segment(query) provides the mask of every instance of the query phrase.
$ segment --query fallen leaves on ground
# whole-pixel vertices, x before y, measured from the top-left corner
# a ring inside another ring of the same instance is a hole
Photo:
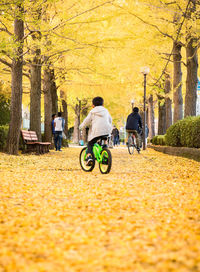
[[[120,148],[112,149],[113,163],[110,174],[102,176],[97,165],[91,174],[82,171],[79,164],[80,148],[67,148],[62,152],[53,151],[42,156],[30,155],[10,156],[0,152],[0,201],[0,271],[16,272],[33,272],[37,271],[96,272],[107,271],[111,272],[170,271],[200,271],[200,202],[199,193],[200,178],[199,163],[188,159],[163,154],[149,149],[138,154],[129,155],[126,148]]]

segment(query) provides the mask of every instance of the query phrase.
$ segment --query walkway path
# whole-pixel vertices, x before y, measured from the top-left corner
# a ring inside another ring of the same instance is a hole
[[[80,170],[78,158],[80,148],[70,148],[60,152],[50,152],[50,154],[39,156],[32,155],[10,156],[0,153],[0,202],[0,272],[26,271],[31,272],[39,271],[74,272],[99,272],[103,271],[116,272],[137,272],[200,271],[200,178],[199,163],[188,159],[166,155],[150,149],[144,152],[130,156],[125,148],[112,149],[113,159],[113,166],[110,175],[101,175],[97,166],[92,173],[86,173]]]

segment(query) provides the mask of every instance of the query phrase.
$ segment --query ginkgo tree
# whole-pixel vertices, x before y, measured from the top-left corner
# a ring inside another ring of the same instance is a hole
[[[19,64],[20,59],[20,75],[13,81],[18,80],[12,87],[19,86],[19,91],[13,90],[12,100],[17,112],[14,117],[18,119],[14,127],[16,134],[9,132],[8,139],[15,138],[14,140],[9,140],[9,153],[16,153],[21,121],[21,112],[22,90],[26,85],[30,90],[30,97],[31,129],[36,131],[40,139],[41,131],[41,94],[44,93],[45,137],[46,141],[51,139],[51,114],[65,107],[65,112],[69,111],[69,119],[70,125],[75,125],[75,132],[78,128],[77,116],[80,122],[84,117],[75,113],[77,101],[87,101],[89,106],[93,96],[100,95],[104,97],[105,103],[113,117],[113,122],[122,125],[131,108],[131,100],[134,99],[136,104],[140,105],[143,94],[143,77],[139,69],[144,66],[149,66],[151,71],[148,77],[148,93],[152,111],[155,98],[162,90],[163,94],[162,101],[169,110],[165,111],[167,127],[170,125],[172,112],[171,94],[169,82],[173,79],[174,109],[174,121],[181,119],[183,115],[182,80],[182,63],[186,62],[186,68],[183,68],[184,78],[187,76],[185,103],[185,115],[193,115],[196,101],[195,95],[197,74],[198,25],[199,19],[199,1],[192,1],[177,0],[172,2],[155,0],[142,0],[132,1],[128,0],[66,1],[59,0],[19,1],[2,1],[0,6],[1,10],[1,28],[0,51],[1,70],[7,73],[12,70],[12,81],[14,77],[14,60]],[[13,33],[12,21],[23,23],[24,33],[16,39],[17,35]],[[182,46],[186,46],[186,61],[181,51]],[[16,13],[15,7],[21,6],[20,13]],[[15,119],[11,113],[11,128]],[[63,97],[58,97],[61,91]],[[22,75],[26,76],[22,82]],[[29,96],[24,94],[23,99]],[[11,111],[16,112],[13,106]],[[153,127],[153,119],[150,120]]]

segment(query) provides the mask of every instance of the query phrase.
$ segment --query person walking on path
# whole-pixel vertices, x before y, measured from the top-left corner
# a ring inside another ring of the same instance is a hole
[[[114,147],[116,145],[118,145],[119,139],[119,131],[115,125],[114,124],[112,132],[113,139],[113,143]]]
[[[134,107],[132,113],[128,115],[126,125],[126,129],[128,133],[128,138],[132,132],[135,135],[136,139],[137,150],[140,151],[140,140],[141,142],[140,136],[140,132],[142,129],[142,123],[141,116],[139,114],[139,109],[136,107]]]
[[[55,136],[55,145],[56,151],[61,151],[62,139],[62,133],[64,129],[65,121],[63,117],[62,119],[62,113],[60,112],[58,112],[58,118],[57,116],[54,120]]]
[[[56,148],[55,139],[55,133],[54,120],[56,118],[56,114],[52,114],[51,129],[52,127],[52,136],[55,148]]]
[[[103,136],[107,136],[111,133],[112,127],[112,119],[107,109],[103,106],[104,102],[103,98],[101,97],[94,97],[92,101],[93,106],[92,104],[93,109],[92,109],[79,127],[82,131],[82,129],[89,126],[88,139],[87,151],[86,164],[90,166],[93,162],[92,155],[93,149],[93,145]]]
[[[147,146],[147,140],[149,132],[149,129],[146,123],[145,130],[145,141]]]

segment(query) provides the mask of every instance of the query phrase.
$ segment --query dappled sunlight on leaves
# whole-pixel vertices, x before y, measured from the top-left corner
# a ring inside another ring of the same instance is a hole
[[[123,148],[112,149],[113,163],[110,175],[101,175],[97,165],[91,174],[82,171],[79,164],[79,148],[69,148],[59,152],[52,151],[42,156],[30,155],[11,156],[0,153],[0,173],[1,177],[0,190],[1,205],[0,210],[0,271],[65,271],[69,272],[74,271],[90,272],[101,271],[119,272],[124,271],[200,271],[200,203],[199,192],[200,178],[199,163],[188,159],[166,155],[149,149],[138,154],[129,155],[127,149]]]

